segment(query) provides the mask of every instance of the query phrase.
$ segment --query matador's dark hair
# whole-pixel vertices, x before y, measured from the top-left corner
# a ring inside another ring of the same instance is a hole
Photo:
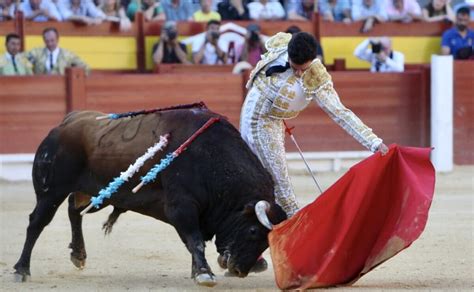
[[[315,38],[310,34],[306,32],[300,32],[292,35],[292,37],[288,45],[288,54],[289,58],[293,63],[301,65],[316,58],[317,54],[316,47],[317,49],[317,42]]]

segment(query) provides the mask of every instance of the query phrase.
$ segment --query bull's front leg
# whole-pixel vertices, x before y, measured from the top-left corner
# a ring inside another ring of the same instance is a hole
[[[211,287],[217,284],[215,276],[212,272],[209,266],[205,257],[205,244],[200,233],[195,235],[191,235],[185,242],[187,248],[192,256],[192,267],[191,276],[197,284]]]
[[[194,204],[185,205],[182,202],[178,208],[174,209],[168,208],[168,215],[170,222],[176,229],[180,237],[185,244],[192,257],[192,269],[191,276],[197,284],[211,287],[217,284],[216,279],[209,266],[205,257],[205,245],[202,234],[199,227],[199,216]]]

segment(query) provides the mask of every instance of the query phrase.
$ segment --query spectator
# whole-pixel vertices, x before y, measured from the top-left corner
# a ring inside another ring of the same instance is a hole
[[[133,22],[136,12],[140,11],[144,11],[144,17],[146,21],[154,21],[165,20],[166,18],[163,7],[159,0],[132,0],[127,8],[127,15]]]
[[[118,0],[104,0],[101,5],[102,12],[104,13],[106,17],[105,20],[108,21],[118,23],[121,31],[127,31],[131,29],[131,23],[129,18],[127,17],[125,7],[121,5]]]
[[[322,47],[318,41],[316,41],[316,58],[320,60],[323,64],[324,62],[324,55]],[[301,30],[298,26],[296,26],[294,25],[287,28],[286,33],[294,34],[302,31]]]
[[[388,19],[384,5],[386,0],[352,0],[352,21],[364,21],[361,28],[361,32],[365,33],[371,30],[376,22],[384,22]]]
[[[254,67],[261,58],[261,55],[266,52],[265,44],[260,33],[260,27],[256,24],[250,24],[247,28],[247,32],[245,37],[245,41],[240,50],[240,54],[239,61],[247,62]]]
[[[450,0],[432,0],[422,9],[423,20],[428,22],[445,21],[454,21],[454,14],[449,4]]]
[[[355,50],[354,53],[355,56],[360,59],[371,63],[371,72],[404,72],[404,55],[400,52],[392,50],[392,46],[391,41],[388,37],[383,37],[379,39],[368,39],[359,44]],[[371,49],[368,47],[371,46]]]
[[[194,11],[192,3],[186,0],[162,0],[162,5],[166,16],[166,20],[171,21],[191,21]]]
[[[12,0],[0,0],[0,21],[5,21],[10,20],[14,18],[15,10],[15,2]]]
[[[227,57],[226,50],[218,45],[220,34],[219,30],[220,28],[220,22],[212,20],[207,23],[207,30],[202,41],[202,46],[196,46],[197,50],[195,51],[193,46],[193,59],[195,64],[205,64],[210,65],[223,64],[227,64]]]
[[[200,0],[201,9],[197,11],[193,14],[193,17],[194,21],[203,22],[207,22],[211,20],[215,20],[220,21],[221,17],[219,13],[211,10],[212,2],[212,0]]]
[[[59,36],[58,31],[54,28],[46,28],[43,32],[43,39],[46,47],[42,48],[35,48],[28,53],[28,58],[33,65],[33,72],[36,74],[51,74],[58,75],[56,74],[64,75],[66,67],[83,67],[88,74],[88,66],[76,55],[68,50],[58,47],[58,42]]]
[[[461,1],[461,2],[454,5],[453,9],[453,13],[457,13],[457,12],[460,8],[465,7],[469,9],[470,11],[470,18],[473,19],[474,19],[474,0],[464,0],[466,1]]]
[[[217,8],[218,12],[221,16],[222,20],[250,20],[248,6],[249,0],[223,0],[217,4]]]
[[[153,52],[153,60],[155,64],[170,64],[174,63],[191,64],[191,62],[187,60],[187,53],[186,46],[178,41],[178,33],[177,29],[176,22],[172,21],[167,21],[162,27],[161,32],[160,39],[158,43],[154,44],[152,52]]]
[[[474,45],[474,31],[469,29],[468,27],[470,19],[469,9],[467,7],[459,8],[456,13],[456,17],[455,26],[448,30],[444,32],[442,36],[441,49],[441,55],[453,55],[455,59],[465,59],[469,58],[472,54],[472,50]]]
[[[50,0],[26,0],[19,5],[19,10],[23,12],[25,19],[38,22],[51,21],[61,21],[62,19],[60,14],[55,4]]]
[[[313,0],[289,0],[287,9],[288,13],[288,19],[291,20],[310,20],[312,19],[315,12],[315,1]]]
[[[63,21],[71,21],[85,24],[90,25],[94,25],[102,23],[106,16],[91,0],[59,0],[58,5],[59,10]]]
[[[32,75],[32,66],[31,64],[24,55],[20,53],[21,45],[21,39],[19,35],[11,33],[6,36],[6,53],[2,56],[0,56],[0,76],[19,75]]]
[[[248,3],[248,6],[250,19],[257,20],[277,20],[285,18],[285,11],[281,3],[276,0],[255,0],[254,2]]]
[[[351,9],[349,0],[320,0],[320,12],[325,20],[332,21],[348,23],[352,22],[351,21]]]
[[[410,22],[414,20],[421,20],[422,18],[421,8],[416,0],[386,0],[386,6],[388,18],[391,21]]]

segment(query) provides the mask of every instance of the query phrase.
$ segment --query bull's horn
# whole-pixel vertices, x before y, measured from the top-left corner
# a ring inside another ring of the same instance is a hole
[[[255,206],[255,212],[257,217],[259,221],[262,225],[272,231],[273,227],[273,226],[269,219],[267,215],[267,212],[270,208],[270,204],[266,201],[262,200],[262,201],[257,202]]]

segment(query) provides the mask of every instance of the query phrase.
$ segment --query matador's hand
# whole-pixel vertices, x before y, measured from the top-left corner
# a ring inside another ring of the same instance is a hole
[[[380,152],[382,156],[386,155],[387,154],[389,150],[387,146],[383,143],[382,143],[378,146],[377,151]]]

